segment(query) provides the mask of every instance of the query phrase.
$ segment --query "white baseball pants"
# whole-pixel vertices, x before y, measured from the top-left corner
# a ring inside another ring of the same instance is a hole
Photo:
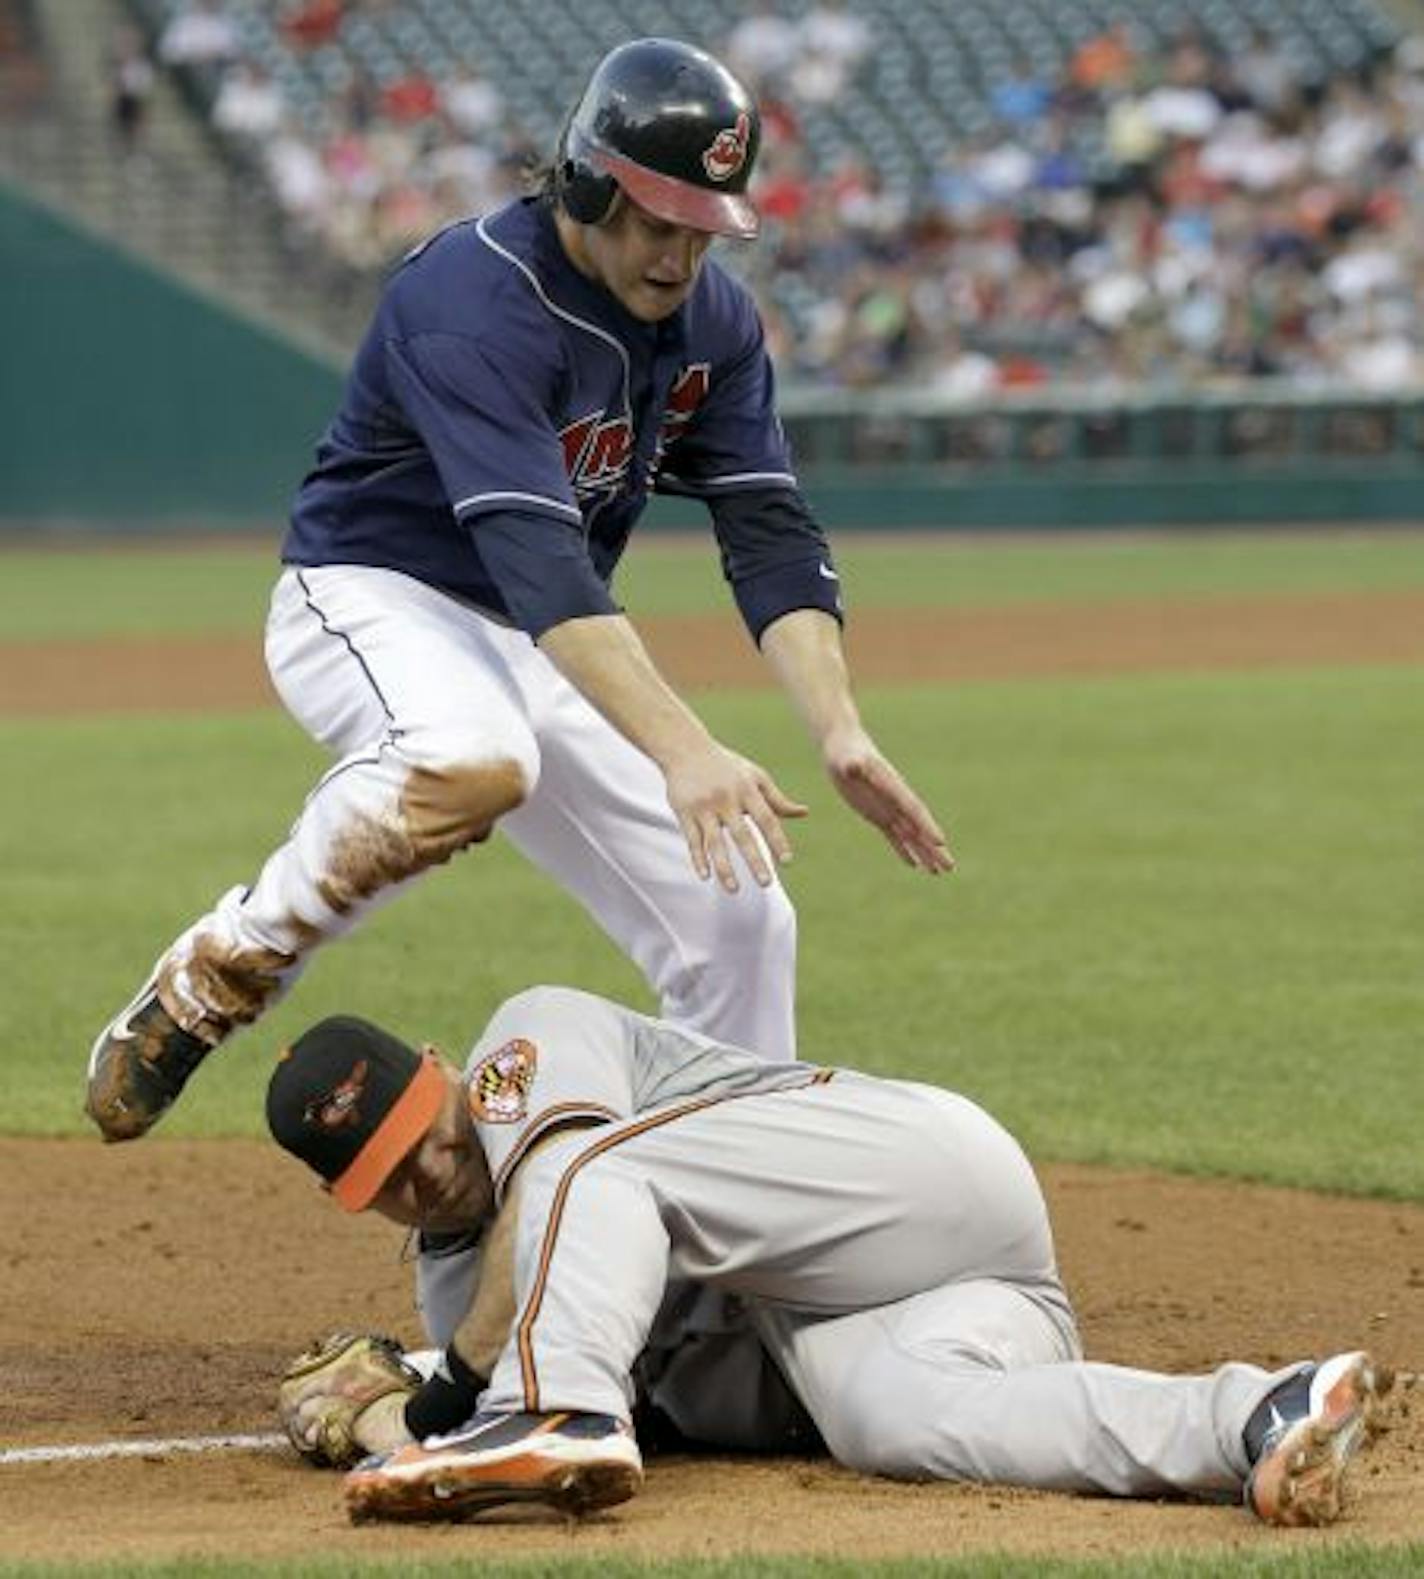
[[[762,889],[748,877],[734,895],[696,876],[657,767],[613,728],[526,637],[414,578],[380,568],[334,566],[285,569],[274,591],[267,631],[267,663],[278,694],[300,724],[339,759],[311,793],[287,841],[269,858],[251,889],[233,889],[175,945],[167,988],[194,1025],[216,1011],[237,1022],[254,1018],[299,972],[313,947],[341,933],[407,882],[498,826],[526,856],[575,897],[642,971],[670,1020],[779,1060],[794,1056],[795,917],[783,888]],[[283,962],[265,975],[262,1001],[233,1001],[243,983],[224,961]]]

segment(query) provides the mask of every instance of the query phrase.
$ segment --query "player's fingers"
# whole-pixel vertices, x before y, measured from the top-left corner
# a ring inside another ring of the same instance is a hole
[[[913,868],[918,868],[920,864],[911,845],[891,826],[887,825],[881,830],[886,841],[898,857],[907,865]]]
[[[927,831],[917,823],[903,818],[895,818],[883,829],[888,840],[905,863],[932,875],[953,870],[954,860],[943,837]]]
[[[739,883],[725,839],[722,818],[717,812],[704,807],[701,811],[680,814],[680,819],[695,870],[701,878],[713,877],[728,893],[737,891]]]
[[[882,761],[862,765],[852,777],[852,785],[857,783],[866,794],[856,797],[865,801],[862,810],[880,827],[901,857],[911,864],[933,872],[953,869],[953,861],[949,854],[947,838],[927,806],[894,769]]]
[[[902,811],[893,818],[891,824],[900,843],[914,855],[916,863],[929,871],[948,870],[953,866],[946,837],[933,817],[921,806],[910,812]]]
[[[689,815],[679,814],[679,820],[688,849],[690,859],[697,876],[705,881],[711,874],[711,865],[701,824],[694,818]]]
[[[797,801],[788,795],[769,777],[763,777],[760,783],[761,792],[769,808],[778,818],[785,817],[798,818],[808,815],[809,809],[805,804]]]
[[[928,807],[911,791],[906,790],[906,798],[902,805],[901,815],[915,840],[926,847],[947,847],[947,837]]]
[[[775,860],[784,862],[790,859],[791,852],[789,842],[776,819],[767,811],[759,817],[751,810],[745,815],[736,817],[728,829],[755,881],[762,887],[768,887],[773,879],[772,871],[764,852],[769,848]]]
[[[860,776],[894,815],[925,827],[942,837],[933,817],[925,803],[896,770],[881,758],[866,764]]]
[[[776,806],[763,795],[753,800],[746,809],[746,818],[751,821],[746,830],[750,838],[752,825],[763,841],[773,860],[780,865],[792,860],[793,852],[789,836],[781,823]]]
[[[740,886],[727,845],[724,827],[720,822],[714,822],[703,833],[713,869],[720,884],[729,893],[737,892]]]
[[[917,851],[921,866],[932,874],[952,872],[956,866],[956,861],[946,842],[942,840],[936,843],[917,845]]]

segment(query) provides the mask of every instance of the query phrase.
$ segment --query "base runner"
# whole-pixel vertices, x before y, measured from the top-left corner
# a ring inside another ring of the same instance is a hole
[[[449,1228],[488,1215],[517,1183],[511,1328],[485,1381],[451,1347],[448,1371],[465,1377],[473,1416],[461,1426],[365,1460],[346,1479],[353,1518],[449,1517],[519,1499],[580,1511],[626,1500],[641,1483],[641,1456],[631,1426],[633,1372],[673,1274],[741,1299],[762,1342],[837,1459],[864,1472],[1132,1496],[1241,1497],[1267,1523],[1326,1524],[1338,1516],[1345,1472],[1393,1379],[1363,1351],[1269,1371],[1237,1362],[1200,1376],[1171,1376],[1083,1360],[1074,1314],[1059,1278],[1045,1202],[1027,1159],[1010,1135],[971,1100],[937,1087],[797,1063],[777,1064],[577,991],[545,986],[514,997],[493,1016],[461,1075],[430,1048],[419,1054],[362,1020],[322,1021],[281,1060],[269,1091],[269,1117],[280,1142],[316,1168],[345,1207],[372,1206],[399,1221]]]
[[[715,236],[752,237],[758,220],[747,191],[760,137],[756,103],[712,56],[671,39],[640,39],[615,48],[593,71],[537,193],[436,234],[393,273],[351,370],[342,404],[297,495],[267,625],[267,663],[276,690],[296,720],[335,760],[251,883],[232,888],[164,950],[132,1000],[100,1031],[91,1051],[85,1107],[106,1141],[136,1140],[162,1118],[204,1058],[290,990],[318,945],[340,937],[412,881],[500,831],[585,909],[642,972],[667,1017],[782,1059],[794,1056],[795,914],[776,872],[792,851],[784,822],[805,812],[762,767],[722,744],[665,680],[612,592],[613,573],[653,491],[703,500],[746,629],[809,731],[830,782],[907,865],[933,875],[953,866],[943,830],[862,725],[842,644],[840,582],[824,535],[799,487],[775,404],[773,372],[753,298],[708,252]]]

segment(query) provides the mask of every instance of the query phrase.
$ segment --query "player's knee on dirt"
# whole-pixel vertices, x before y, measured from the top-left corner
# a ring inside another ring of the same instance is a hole
[[[938,1422],[931,1429],[927,1423],[885,1417],[883,1402],[880,1415],[857,1422],[844,1432],[839,1443],[825,1437],[834,1459],[861,1474],[916,1481],[931,1478],[931,1469],[935,1479],[979,1482],[992,1477],[975,1470],[969,1446],[958,1438],[952,1427]]]
[[[830,1400],[822,1400],[814,1416],[828,1448],[837,1461],[862,1474],[920,1480],[932,1472],[936,1478],[978,1480],[970,1447],[957,1438],[952,1420],[928,1417],[926,1399],[906,1390],[894,1364],[882,1366],[873,1352]]]

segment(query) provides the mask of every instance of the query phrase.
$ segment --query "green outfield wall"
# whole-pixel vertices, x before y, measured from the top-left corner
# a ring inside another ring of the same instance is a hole
[[[254,322],[120,251],[14,191],[0,190],[0,524],[159,527],[167,525],[270,526],[282,517],[339,390],[340,371]]]
[[[1419,520],[1424,514],[1424,390],[1390,397],[1301,391],[1279,384],[1226,395],[1043,393],[968,407],[905,391],[787,391],[782,404],[803,482],[819,515],[831,526],[903,528],[1051,528]],[[50,528],[271,530],[281,519],[340,392],[340,366],[91,234],[19,192],[0,186],[0,531]],[[701,506],[659,500],[651,521],[673,529],[704,522]]]

